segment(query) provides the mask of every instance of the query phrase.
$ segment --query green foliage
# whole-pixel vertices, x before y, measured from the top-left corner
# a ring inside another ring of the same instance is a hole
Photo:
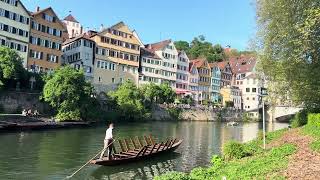
[[[234,102],[232,101],[226,101],[225,104],[226,107],[234,107]]]
[[[320,114],[311,113],[313,114],[308,114],[308,125],[312,126],[316,126],[316,127],[320,128]]]
[[[0,89],[4,84],[5,86],[5,81],[12,79],[15,80],[19,79],[23,75],[25,71],[22,64],[23,60],[22,59],[17,52],[7,47],[1,46],[0,47]]]
[[[314,141],[310,144],[311,149],[315,151],[320,152],[320,140],[318,139]]]
[[[163,83],[159,86],[160,90],[160,93],[158,99],[159,99],[159,103],[173,103],[175,99],[176,95],[175,91],[172,89],[168,83]]]
[[[226,54],[225,56],[224,50],[222,46],[218,44],[214,45],[204,39],[206,38],[202,35],[199,36],[194,38],[191,43],[189,43],[185,41],[176,41],[175,44],[177,49],[180,50],[184,50],[187,54],[190,59],[202,58],[206,58],[209,62],[215,62],[222,61],[226,59]]]
[[[270,85],[269,95],[275,100],[280,98],[285,99],[289,98],[295,103],[299,105],[304,104],[306,109],[314,111],[320,112],[320,60],[320,38],[320,1],[314,0],[302,0],[293,2],[286,0],[256,0],[257,8],[258,38],[258,51],[261,52],[259,56],[260,62],[259,67],[269,79]]]
[[[180,172],[172,172],[159,176],[157,176],[153,179],[156,180],[191,180],[191,179],[187,174]]]
[[[167,110],[169,114],[172,119],[179,120],[181,112],[182,112],[182,109],[175,107],[173,108],[168,108]]]
[[[193,98],[189,95],[186,96],[182,98],[181,98],[180,102],[183,104],[187,104],[191,105],[195,103],[194,102]]]
[[[224,158],[227,160],[238,159],[240,159],[244,157],[248,156],[248,154],[245,149],[245,146],[243,144],[236,141],[230,141],[224,144],[222,149]]]
[[[82,71],[78,71],[68,66],[56,70],[54,74],[47,77],[47,81],[44,87],[42,95],[43,100],[49,103],[52,107],[56,109],[57,113],[56,117],[59,121],[72,120],[86,120],[88,109],[91,105],[90,102],[93,101],[91,97],[93,92],[93,88],[90,83],[86,82],[84,75]]]
[[[114,99],[114,100],[117,104],[117,109],[121,118],[121,119],[130,120],[137,120],[144,119],[147,114],[147,112],[145,108],[142,99],[143,101],[143,96],[136,86],[134,84],[132,81],[129,80],[119,86],[117,90],[109,93],[110,97]]]
[[[184,174],[183,178],[188,179],[203,180],[201,179],[212,180],[220,180],[224,178],[229,179],[265,179],[266,176],[270,176],[278,179],[283,179],[283,177],[279,177],[277,173],[286,168],[288,164],[289,155],[293,154],[296,150],[295,146],[291,144],[285,144],[281,146],[273,148],[270,150],[245,158],[240,159],[236,159],[232,161],[225,162],[215,156],[214,159],[221,163],[214,163],[211,167],[207,168],[196,168],[192,170],[188,177]],[[171,179],[180,178],[179,175],[171,174]]]
[[[307,124],[307,112],[304,110],[301,111],[296,114],[295,115],[291,122],[291,126],[294,128],[300,127],[306,124]]]

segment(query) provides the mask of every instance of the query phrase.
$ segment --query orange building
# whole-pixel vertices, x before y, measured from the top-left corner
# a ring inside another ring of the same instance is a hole
[[[52,71],[61,65],[62,48],[63,38],[63,34],[66,30],[65,26],[59,19],[51,7],[41,10],[37,8],[36,12],[32,13],[31,28],[29,44],[28,69],[37,72],[50,72]]]

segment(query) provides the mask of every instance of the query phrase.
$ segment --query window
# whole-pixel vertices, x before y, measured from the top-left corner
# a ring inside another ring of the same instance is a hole
[[[246,88],[246,92],[250,92],[250,88]]]
[[[256,88],[252,88],[252,92],[256,92]]]
[[[112,83],[116,82],[115,81],[115,78],[112,78]]]

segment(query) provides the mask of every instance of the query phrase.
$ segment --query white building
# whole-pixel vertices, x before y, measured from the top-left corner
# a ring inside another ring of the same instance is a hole
[[[251,74],[249,75],[243,79],[242,91],[243,105],[244,110],[248,112],[251,117],[258,118],[259,114],[259,92],[261,84],[256,74]]]
[[[189,59],[185,51],[179,51],[178,54],[177,70],[176,79],[176,93],[179,94],[183,95],[188,94],[189,90]]]
[[[86,79],[90,81],[92,81],[93,77],[94,57],[95,42],[88,37],[84,34],[77,37],[70,39],[69,39],[63,43],[63,60],[65,64],[69,64],[70,65],[76,69],[78,69],[82,68],[85,74]]]
[[[83,28],[79,22],[70,14],[68,16],[63,19],[64,24],[66,25],[69,37],[70,38],[76,37],[82,34],[83,32]]]
[[[28,10],[24,6],[21,1],[17,0],[1,0],[0,3],[0,46],[6,46],[17,51],[23,60],[23,66],[27,68],[28,47],[30,32],[30,15]]]
[[[189,89],[192,95],[192,97],[195,102],[199,102],[200,98],[199,100],[199,75],[197,67],[195,66],[193,62],[190,62],[189,65]]]
[[[152,82],[159,84],[166,82],[168,82],[171,87],[175,89],[176,85],[177,64],[178,58],[178,53],[172,41],[170,40],[166,40],[161,42],[146,45],[145,48],[142,48],[141,54],[140,71],[139,84],[144,84]]]

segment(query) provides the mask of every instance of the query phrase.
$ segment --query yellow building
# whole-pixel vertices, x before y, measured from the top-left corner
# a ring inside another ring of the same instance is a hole
[[[191,63],[197,68],[199,76],[198,86],[199,94],[199,99],[200,103],[203,103],[205,101],[209,102],[210,98],[210,93],[209,88],[210,90],[211,74],[211,69],[207,60],[205,59],[196,59],[191,61]]]
[[[232,86],[224,86],[220,89],[220,93],[222,97],[222,105],[225,106],[226,106],[227,102],[231,102],[233,103],[233,107],[237,109],[242,109],[242,100],[241,91],[238,87]]]
[[[120,22],[115,25],[105,29],[98,33],[91,35],[91,39],[96,42],[95,58],[94,67],[94,76],[93,83],[95,87],[98,92],[105,91],[113,90],[120,84],[129,79],[137,85],[138,85],[138,72],[140,53],[140,46],[143,46],[138,38],[123,22]]]
[[[32,13],[31,28],[30,38],[29,45],[28,68],[37,72],[45,72],[52,71],[61,65],[62,48],[63,38],[63,32],[66,31],[63,23],[59,19],[51,7],[41,10],[37,8],[36,12]]]

